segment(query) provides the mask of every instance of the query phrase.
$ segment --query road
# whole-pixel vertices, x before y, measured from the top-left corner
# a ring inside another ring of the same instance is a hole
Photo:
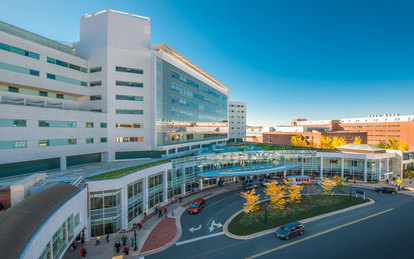
[[[222,229],[221,225],[232,215],[241,209],[243,200],[240,196],[240,190],[224,193],[206,200],[207,206],[200,214],[196,215],[183,214],[181,220],[183,235],[177,244],[164,251],[147,257],[152,258],[246,258],[254,256],[262,258],[388,258],[402,255],[404,256],[413,257],[409,248],[412,241],[412,231],[414,227],[414,221],[411,217],[414,213],[414,197],[402,194],[393,195],[389,194],[380,194],[368,189],[364,189],[368,197],[373,198],[376,202],[375,204],[308,223],[305,235],[295,237],[287,241],[277,239],[271,234],[248,240],[237,240],[229,238],[221,233]]]

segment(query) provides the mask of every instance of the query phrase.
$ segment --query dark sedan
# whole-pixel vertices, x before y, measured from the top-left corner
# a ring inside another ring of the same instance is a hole
[[[375,191],[379,193],[387,193],[396,194],[397,192],[395,188],[391,187],[381,187],[379,188],[375,188]]]
[[[255,184],[248,184],[242,189],[246,190],[257,189],[259,186]]]
[[[288,240],[290,237],[298,235],[303,235],[306,227],[299,222],[292,222],[282,226],[276,230],[275,236],[281,239],[283,239]]]

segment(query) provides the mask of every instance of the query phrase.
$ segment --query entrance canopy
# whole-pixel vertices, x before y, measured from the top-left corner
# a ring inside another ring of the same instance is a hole
[[[205,178],[216,177],[224,177],[243,176],[247,176],[264,174],[280,172],[296,168],[299,165],[283,165],[285,166],[281,166],[259,170],[254,170],[242,171],[243,168],[233,169],[235,168],[224,170],[219,170],[208,172],[198,174],[198,176]]]

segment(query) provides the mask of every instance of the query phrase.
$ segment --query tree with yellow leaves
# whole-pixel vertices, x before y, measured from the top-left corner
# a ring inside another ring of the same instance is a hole
[[[315,148],[318,146],[316,144],[312,139],[309,143],[308,147]]]
[[[287,192],[288,194],[289,190],[293,184],[293,181],[288,178],[284,178],[286,179],[283,179],[283,189],[286,194]]]
[[[243,208],[245,213],[248,214],[253,212],[259,209],[258,202],[260,195],[255,195],[255,189],[250,190],[252,191],[243,192],[242,191],[241,196],[246,199],[246,201]]]
[[[333,181],[334,179],[335,184],[334,188],[339,192],[343,193],[344,192],[343,190],[345,179],[340,177],[339,175],[335,175]]]
[[[335,182],[333,180],[326,178],[322,178],[321,181],[322,181],[321,186],[327,196],[329,195],[333,195],[333,192],[331,191],[334,187],[335,186]]]
[[[375,146],[380,148],[387,149],[398,150],[407,151],[408,149],[408,144],[404,142],[400,141],[397,141],[394,137],[390,137],[392,138],[387,141],[389,142],[381,141],[376,145]]]
[[[356,137],[353,143],[354,144],[361,144],[362,140],[360,137]]]
[[[305,147],[307,146],[307,142],[306,141],[303,137],[302,135],[296,135],[291,137],[291,146]]]
[[[272,207],[277,210],[281,210],[283,209],[286,202],[285,198],[284,200],[284,195],[285,193],[282,185],[276,185],[276,182],[270,182],[270,183],[266,185],[265,194],[269,197]]]
[[[296,209],[296,203],[300,203],[301,201],[301,193],[300,193],[303,188],[303,186],[299,185],[292,185],[289,189],[289,197],[288,202],[290,202],[294,204],[294,209]]]
[[[320,148],[325,149],[333,149],[332,146],[332,140],[331,138],[327,136],[325,137],[321,135],[320,138]]]
[[[334,137],[332,141],[331,148],[332,146],[332,150],[333,149],[339,146],[346,145],[347,143],[344,138],[340,137],[342,138]]]

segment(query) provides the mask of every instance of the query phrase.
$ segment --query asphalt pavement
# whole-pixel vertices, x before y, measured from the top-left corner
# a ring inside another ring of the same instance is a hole
[[[369,189],[357,188],[366,191],[366,196],[375,200],[375,204],[338,214],[311,222],[306,225],[306,235],[294,237],[289,240],[280,240],[275,238],[274,234],[269,234],[248,240],[238,240],[232,239],[222,234],[222,226],[227,219],[242,208],[243,198],[240,197],[240,190],[228,192],[206,199],[207,206],[198,215],[183,214],[181,219],[182,229],[181,239],[175,245],[164,251],[145,257],[150,258],[200,258],[245,258],[257,256],[259,258],[376,258],[393,258],[397,256],[412,257],[410,249],[412,237],[411,231],[414,227],[412,216],[414,212],[414,197],[402,194],[393,195],[389,194],[379,194]]]

